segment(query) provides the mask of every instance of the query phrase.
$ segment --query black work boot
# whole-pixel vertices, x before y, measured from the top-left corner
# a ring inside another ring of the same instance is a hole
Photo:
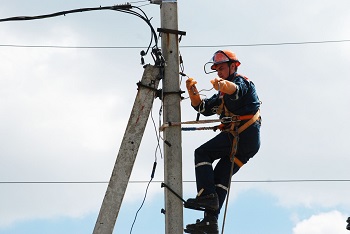
[[[206,210],[215,211],[219,209],[219,203],[218,196],[215,192],[211,194],[200,196],[195,197],[197,198],[191,198],[186,201],[184,205],[185,208],[193,209],[198,210]]]
[[[217,219],[216,217],[211,215],[206,215],[202,221],[198,220],[197,220],[195,224],[190,224],[186,226],[185,233],[202,234],[219,234]]]

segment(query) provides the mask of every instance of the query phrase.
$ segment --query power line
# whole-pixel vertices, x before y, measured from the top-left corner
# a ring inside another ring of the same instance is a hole
[[[205,46],[207,45],[189,46],[181,46],[184,48],[198,48],[217,47],[248,47],[267,46],[278,46],[293,45],[297,45],[316,44],[320,44],[335,43],[339,43],[350,42],[350,39],[344,39],[340,40],[329,40],[317,41],[313,41],[293,42],[288,42],[268,43],[264,43],[244,44],[229,44],[215,45],[211,45]]]
[[[310,182],[308,183],[315,182],[350,182],[350,179],[278,179],[274,180],[234,180],[231,182],[236,183],[301,183]],[[0,184],[107,184],[110,182],[106,181],[0,181]],[[142,183],[148,183],[151,181],[136,180],[138,181],[129,181],[129,183],[135,183],[133,184]],[[183,183],[195,183],[195,181],[193,180],[184,180]],[[164,181],[153,181],[150,183],[161,183]]]
[[[15,21],[22,21],[33,20],[42,19],[60,16],[65,16],[68,14],[85,12],[92,11],[109,10],[122,11],[126,11],[131,9],[133,7],[129,4],[122,4],[124,5],[119,5],[103,7],[83,8],[70,10],[57,12],[49,14],[34,16],[20,16],[5,18],[0,19],[0,22]]]
[[[267,43],[240,44],[232,44],[210,45],[187,45],[179,46],[182,48],[203,48],[226,47],[248,47],[271,46],[276,46],[297,45],[320,44],[339,43],[343,43],[350,42],[350,39],[344,39],[340,40],[334,40],[314,41],[292,42]],[[49,45],[28,45],[4,44],[0,44],[0,47],[4,47],[25,48],[42,48],[65,49],[141,49],[145,47],[139,46],[71,46]]]
[[[45,48],[64,49],[141,49],[146,47],[134,46],[68,46],[50,45],[23,45],[5,44],[1,44],[0,47],[5,47],[24,48]]]

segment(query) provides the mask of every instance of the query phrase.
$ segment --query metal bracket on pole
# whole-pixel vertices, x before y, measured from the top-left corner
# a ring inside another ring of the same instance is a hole
[[[157,96],[160,100],[164,100],[162,99],[167,95],[174,94],[178,94],[181,98],[182,101],[184,98],[185,97],[180,96],[186,92],[181,90],[179,91],[169,92],[165,92],[161,89],[158,90],[157,91]]]
[[[151,5],[152,4],[156,4],[160,5],[164,2],[177,2],[177,0],[150,0]]]
[[[166,184],[165,183],[161,183],[161,188],[165,187],[166,188],[170,191],[183,202],[186,203],[186,201],[178,194]]]
[[[187,35],[186,34],[186,32],[184,31],[175,30],[171,29],[161,28],[157,28],[157,32],[164,33],[175,34],[183,36]]]
[[[161,5],[162,1],[163,0],[150,0],[150,3],[153,4]]]

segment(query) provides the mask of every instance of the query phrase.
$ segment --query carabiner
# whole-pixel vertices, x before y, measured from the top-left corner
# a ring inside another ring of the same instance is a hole
[[[233,122],[232,121],[232,117],[224,117],[220,120],[222,120],[221,123],[225,124]]]

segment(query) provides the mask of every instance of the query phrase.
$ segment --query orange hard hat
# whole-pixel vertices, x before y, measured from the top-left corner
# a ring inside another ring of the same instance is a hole
[[[220,50],[216,52],[215,52],[212,58],[211,63],[213,64],[211,67],[212,70],[215,70],[216,65],[224,63],[235,63],[237,67],[241,64],[237,58],[236,54],[233,52],[229,50]]]

